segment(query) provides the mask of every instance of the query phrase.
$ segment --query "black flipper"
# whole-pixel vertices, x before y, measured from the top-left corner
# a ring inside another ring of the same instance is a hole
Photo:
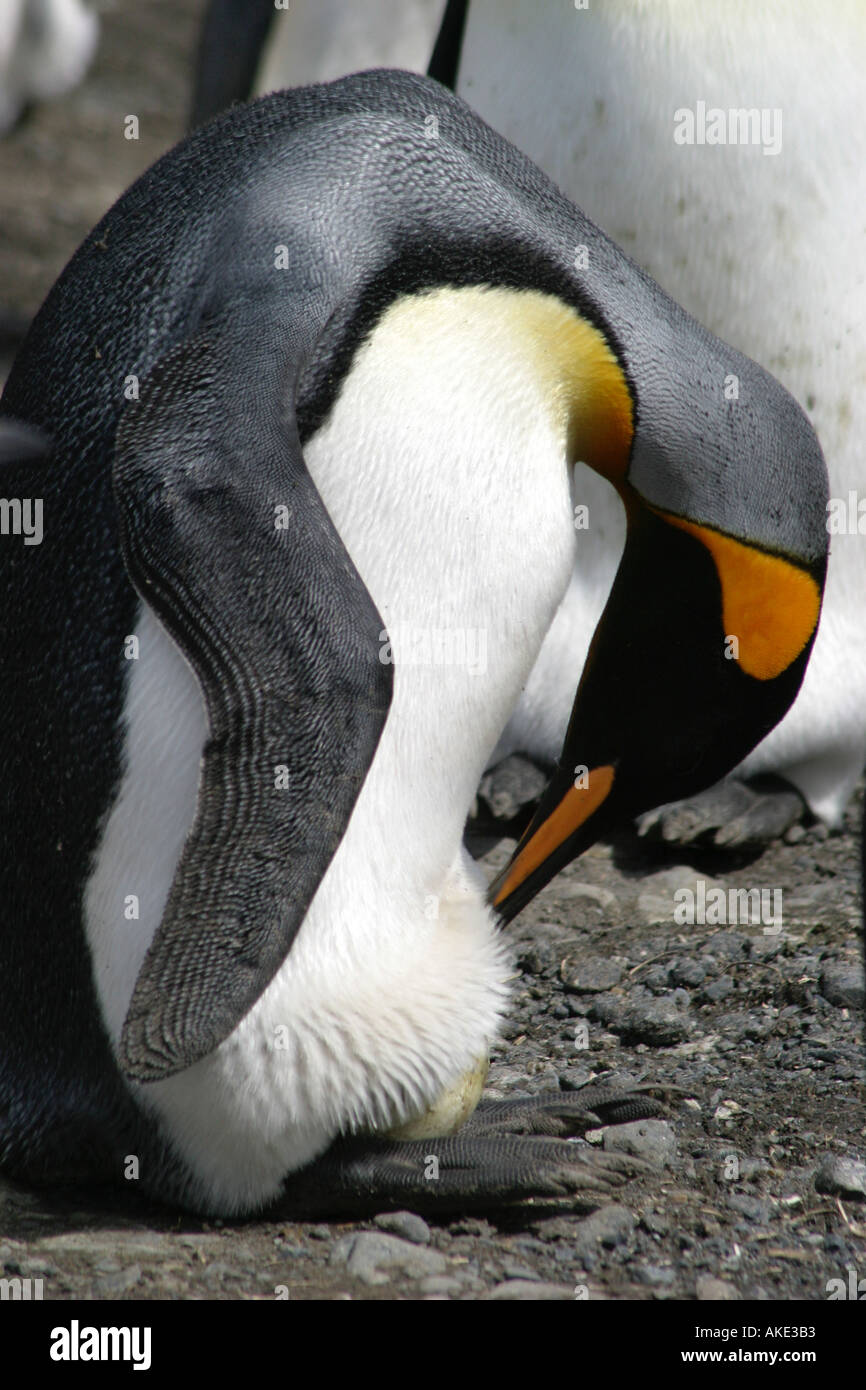
[[[197,810],[157,932],[139,975],[121,1036],[120,1061],[130,1077],[160,1080],[191,1065],[219,1045],[255,1003],[281,964],[340,840],[378,743],[390,701],[392,671],[378,660],[381,620],[306,471],[293,418],[285,403],[293,378],[266,335],[237,343],[217,334],[193,338],[165,357],[141,384],[139,402],[127,408],[119,428],[114,473],[124,559],[133,582],[195,668],[206,702],[211,732],[202,759]],[[289,508],[289,529],[276,529],[278,506]]]
[[[639,835],[667,843],[690,844],[705,839],[717,847],[730,848],[768,844],[779,838],[804,815],[807,809],[799,792],[781,776],[765,775],[746,782],[736,778],[728,778],[689,798],[658,807],[638,818]]]

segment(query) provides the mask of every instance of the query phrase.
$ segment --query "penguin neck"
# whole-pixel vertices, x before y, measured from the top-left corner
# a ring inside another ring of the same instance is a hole
[[[579,457],[615,466],[631,429],[618,366],[595,328],[550,295],[488,287],[441,288],[395,300],[357,352],[328,419],[305,446],[306,466],[383,619],[383,655],[395,668],[394,697],[385,732],[352,818],[383,838],[387,863],[417,866],[421,892],[449,867],[460,844],[463,823],[484,766],[525,684],[569,581],[576,553],[569,463]],[[368,843],[363,851],[368,866],[377,856]],[[352,826],[340,854],[351,853]]]

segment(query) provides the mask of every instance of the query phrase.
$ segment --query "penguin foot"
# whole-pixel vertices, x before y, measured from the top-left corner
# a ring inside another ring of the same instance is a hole
[[[487,1100],[481,1102],[461,1130],[460,1134],[530,1134],[561,1138],[582,1135],[590,1129],[656,1117],[665,1109],[656,1098],[661,1089],[650,1083],[638,1084],[625,1091],[621,1086],[590,1083],[574,1093],[544,1092],[535,1096],[503,1101]]]
[[[780,837],[801,818],[805,809],[803,799],[793,786],[779,777],[763,776],[746,783],[733,778],[725,780],[694,797],[660,806],[638,818],[637,824],[639,836],[676,844],[687,844],[707,839],[716,846],[729,848],[765,844]]]
[[[524,1099],[482,1102],[460,1133],[446,1138],[401,1142],[389,1138],[353,1137],[339,1140],[316,1163],[288,1180],[280,1208],[296,1218],[341,1214],[350,1215],[401,1208],[438,1213],[497,1208],[534,1198],[568,1198],[571,1206],[579,1206],[583,1197],[589,1208],[634,1177],[657,1172],[652,1165],[637,1157],[598,1150],[572,1141],[592,1128],[658,1115],[663,1108],[648,1094],[650,1086],[626,1091],[598,1087],[571,1094],[551,1092]]]

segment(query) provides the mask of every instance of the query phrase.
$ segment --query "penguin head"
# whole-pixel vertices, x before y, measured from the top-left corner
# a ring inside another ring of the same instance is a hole
[[[320,138],[292,147],[292,182],[302,196],[313,187],[320,202],[311,243],[307,209],[285,226],[286,186],[283,162],[262,173],[254,200],[255,228],[273,222],[294,266],[326,267],[329,303],[303,314],[304,332],[317,332],[296,391],[296,417],[303,444],[327,417],[355,352],[389,306],[401,296],[468,286],[505,293],[524,318],[528,370],[539,373],[554,411],[564,411],[567,461],[586,463],[617,488],[627,516],[627,541],[618,573],[586,661],[574,652],[576,696],[560,762],[514,858],[490,891],[501,916],[512,917],[556,872],[612,827],[651,807],[692,794],[731,770],[785,714],[801,683],[818,622],[827,557],[827,473],[818,442],[801,408],[767,372],[703,328],[646,275],[532,164],[457,98],[426,78],[388,71],[363,73],[295,95],[278,94],[248,108],[249,119],[267,125],[287,100],[298,100],[319,121]],[[292,294],[319,292],[318,277],[309,270]],[[322,224],[328,227],[327,257],[319,244]],[[228,118],[222,118],[226,138],[237,143]],[[223,134],[218,122],[201,139]]]
[[[715,339],[674,305],[645,332],[639,322],[621,355],[606,341],[596,349],[609,362],[605,387],[577,419],[573,448],[617,488],[627,515],[627,538],[621,564],[587,657],[558,765],[511,860],[490,888],[490,899],[506,921],[519,912],[555,873],[611,828],[657,805],[693,794],[727,773],[782,718],[798,691],[816,632],[826,567],[826,469],[816,436],[799,406],[765,370]]]

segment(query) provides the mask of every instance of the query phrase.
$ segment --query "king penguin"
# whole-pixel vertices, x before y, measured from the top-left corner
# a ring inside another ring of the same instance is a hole
[[[508,958],[501,928],[566,863],[623,818],[707,785],[739,761],[785,712],[800,685],[818,622],[826,560],[827,471],[804,412],[767,372],[713,337],[670,299],[524,157],[435,81],[384,70],[267,97],[224,114],[170,151],[132,186],[84,242],[45,301],[13,366],[1,411],[50,443],[50,457],[3,462],[5,498],[43,502],[42,543],[3,534],[3,832],[0,985],[0,1163],[31,1182],[113,1181],[204,1213],[248,1214],[283,1194],[295,1204],[469,1205],[619,1182],[629,1161],[563,1141],[593,1125],[655,1113],[650,1095],[604,1088],[478,1105],[488,1048],[507,1004]],[[630,523],[622,561],[583,672],[559,763],[511,863],[488,889],[462,846],[463,825],[479,777],[526,682],[570,579],[575,557],[571,464],[581,457],[617,488]],[[731,370],[741,381],[736,402],[723,389]]]
[[[862,249],[866,129],[858,117],[866,52],[866,13],[858,0],[817,8],[807,0],[734,0],[720,7],[687,0],[601,0],[586,6],[538,6],[530,0],[449,0],[444,25],[451,86],[536,163],[695,317],[770,370],[808,410],[827,457],[833,502],[827,520],[832,550],[821,628],[804,686],[788,715],[736,770],[736,779],[681,806],[665,807],[642,821],[671,841],[709,834],[720,844],[765,840],[783,831],[807,807],[830,826],[838,826],[866,762],[866,646],[862,638],[862,596],[866,590],[866,510],[863,463],[866,290]],[[588,645],[616,569],[626,526],[619,503],[603,482],[580,469],[577,486],[589,514],[571,587],[493,761],[520,748],[547,763],[556,757],[570,713],[573,651]],[[767,774],[788,784],[756,794],[742,781]]]
[[[641,828],[675,842],[711,835],[718,844],[761,842],[782,833],[807,808],[830,826],[838,826],[866,760],[866,651],[860,633],[861,596],[866,590],[866,513],[860,443],[866,424],[862,392],[866,282],[862,268],[862,170],[866,157],[863,123],[856,120],[866,53],[866,20],[859,0],[818,8],[806,0],[733,0],[724,6],[699,5],[689,0],[593,0],[592,5],[538,5],[531,0],[448,0],[427,68],[533,160],[697,319],[772,371],[809,411],[828,458],[832,498],[827,522],[833,550],[822,625],[808,676],[789,714],[725,782],[682,804],[658,808],[641,819]],[[491,763],[520,750],[549,765],[558,755],[571,711],[574,651],[587,650],[613,581],[625,537],[624,511],[608,483],[578,462],[576,483],[584,519],[572,583]],[[213,0],[197,83],[228,100],[296,82],[304,68],[319,77],[322,63],[369,61],[369,49],[355,53],[346,21],[336,27],[327,55],[289,15],[281,20],[282,42],[248,65],[248,82],[238,84],[232,54],[257,45],[250,6],[237,0]],[[368,42],[385,43],[384,0],[367,0]],[[423,67],[416,48],[406,46],[400,64]],[[413,30],[429,42],[429,13]]]

